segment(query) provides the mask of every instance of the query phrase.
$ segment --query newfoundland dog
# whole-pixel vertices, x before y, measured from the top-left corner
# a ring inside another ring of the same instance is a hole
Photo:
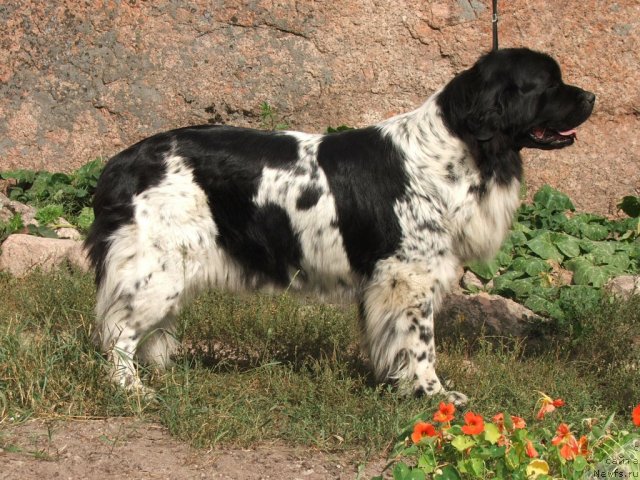
[[[470,260],[491,258],[501,246],[518,205],[522,170],[521,148],[560,149],[575,143],[575,128],[589,118],[596,95],[563,82],[559,65],[549,56],[526,49],[503,49],[486,54],[471,68],[464,71],[415,110],[368,127],[328,134],[313,134],[290,131],[267,131],[208,125],[181,128],[144,139],[110,159],[99,180],[94,202],[95,220],[86,242],[98,283],[96,340],[112,361],[114,381],[128,389],[144,389],[135,362],[165,366],[178,345],[174,335],[177,314],[196,293],[206,288],[249,289],[277,287],[314,290],[322,295],[352,293],[359,305],[363,345],[378,380],[394,382],[403,391],[426,395],[443,394],[459,405],[466,401],[464,394],[445,390],[435,371],[434,315],[459,266]]]

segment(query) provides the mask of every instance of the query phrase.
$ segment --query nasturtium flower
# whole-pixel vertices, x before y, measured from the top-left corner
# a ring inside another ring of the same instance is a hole
[[[526,444],[525,445],[525,451],[526,455],[530,458],[537,458],[539,455],[535,448],[534,448],[533,444],[531,440],[527,440]]]
[[[632,420],[634,424],[635,425],[639,427],[640,427],[640,404],[639,404],[633,409],[632,414]]]
[[[556,432],[556,436],[552,440],[552,445],[557,445],[561,443],[569,438],[573,436],[570,431],[569,427],[565,423],[561,423],[558,427]]]
[[[514,429],[523,429],[526,427],[526,423],[524,419],[520,417],[515,416],[511,416],[512,424],[513,422]]]
[[[492,420],[498,427],[501,431],[504,426],[504,414],[502,413],[497,413],[492,419]]]
[[[552,440],[552,445],[559,446],[559,452],[561,456],[567,460],[572,460],[579,454],[587,454],[586,445],[587,441],[586,437],[582,437],[581,440],[582,445],[578,442],[570,431],[568,425],[561,423],[556,431],[556,435]]]
[[[455,407],[453,403],[445,404],[444,402],[440,402],[438,411],[434,412],[433,420],[437,422],[442,423],[450,422],[454,417]]]
[[[465,424],[462,428],[463,433],[470,435],[475,435],[480,433],[484,431],[484,421],[482,416],[474,413],[470,411],[465,414],[464,418]]]
[[[588,439],[585,435],[581,436],[577,443],[577,453],[586,457],[589,455],[588,444]]]
[[[538,412],[536,417],[539,421],[543,419],[547,413],[551,413],[557,408],[564,406],[565,402],[561,398],[553,399],[547,395],[541,392],[539,392],[541,395],[541,399],[538,401],[541,403],[541,407]]]
[[[565,443],[560,449],[560,454],[564,459],[569,460],[574,460],[577,455],[575,449],[571,447],[571,445],[567,443]]]
[[[539,475],[547,475],[549,472],[549,467],[546,461],[539,459],[535,459],[537,460],[532,460],[529,464],[526,469],[527,478],[532,480],[536,479]]]
[[[514,430],[526,428],[526,423],[524,419],[520,417],[511,415],[511,421]],[[495,423],[501,433],[503,431],[505,426],[504,423],[504,413],[498,413],[491,419]]]
[[[431,423],[423,422],[418,422],[414,427],[413,432],[411,436],[413,443],[418,443],[424,437],[433,437],[438,435],[438,434],[435,428]]]

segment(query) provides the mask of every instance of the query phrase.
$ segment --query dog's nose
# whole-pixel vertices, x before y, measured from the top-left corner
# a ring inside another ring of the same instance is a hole
[[[596,97],[594,93],[586,91],[584,93],[584,100],[590,104],[594,104],[595,100]]]

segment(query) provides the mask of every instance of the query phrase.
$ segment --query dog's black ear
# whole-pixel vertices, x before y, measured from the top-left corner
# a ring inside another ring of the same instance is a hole
[[[487,141],[493,138],[498,131],[501,123],[502,110],[496,107],[487,107],[485,108],[481,108],[477,111],[470,114],[467,120],[467,130],[479,141]]]
[[[486,141],[490,140],[498,133],[503,122],[504,107],[503,88],[499,83],[494,83],[490,85],[477,84],[475,88],[476,95],[471,110],[468,115],[467,120],[467,129],[478,141]]]
[[[440,95],[439,100],[446,122],[451,129],[462,138],[473,138],[478,141],[489,141],[500,131],[504,110],[501,100],[501,86],[497,83],[489,83],[478,73],[478,65],[473,68],[461,73],[448,84]]]

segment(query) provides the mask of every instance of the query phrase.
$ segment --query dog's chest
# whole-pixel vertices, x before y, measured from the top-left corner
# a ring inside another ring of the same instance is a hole
[[[496,254],[505,238],[512,224],[515,213],[520,203],[519,195],[520,183],[516,178],[506,185],[499,185],[492,181],[486,184],[486,190],[481,193],[469,192],[451,218],[451,226],[453,233],[453,250],[461,261],[491,258]]]

